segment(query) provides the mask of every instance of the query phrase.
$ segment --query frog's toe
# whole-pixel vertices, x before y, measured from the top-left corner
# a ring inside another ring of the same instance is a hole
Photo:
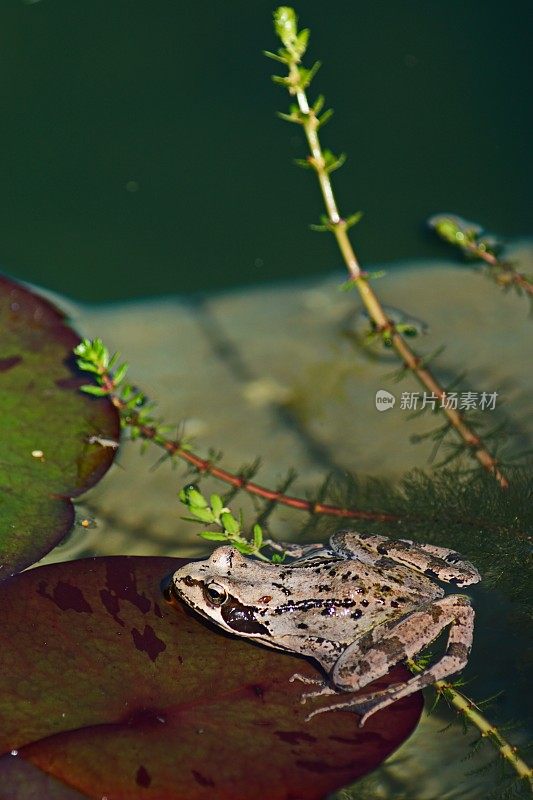
[[[324,684],[320,689],[302,694],[300,703],[305,704],[308,699],[334,694],[337,694],[336,690]]]
[[[382,699],[383,701],[382,695],[379,699],[372,695],[363,698],[359,701],[355,701],[352,706],[352,709],[360,718],[357,725],[362,728],[370,716],[372,716],[383,704]]]
[[[358,723],[359,727],[363,726],[369,717],[382,707],[389,704],[391,701],[383,698],[383,692],[379,692],[359,698],[322,707],[314,710],[307,715],[306,722],[318,714],[330,711],[348,711],[356,714],[361,717]],[[330,689],[329,691],[308,693],[304,697],[318,696],[320,694],[330,694],[336,691]]]
[[[335,706],[327,706],[314,710],[308,714],[305,718],[306,722],[310,721],[313,717],[319,714],[330,711],[335,710]]]
[[[355,700],[348,704],[353,711],[360,716],[358,727],[363,727],[369,717],[378,711],[392,704],[397,699],[395,691],[401,684],[393,684],[386,690],[367,695]]]
[[[297,680],[305,684],[310,685],[317,685],[322,686],[326,685],[324,679],[319,679],[311,678],[305,675],[299,673],[295,673],[289,678],[289,682],[293,682]]]

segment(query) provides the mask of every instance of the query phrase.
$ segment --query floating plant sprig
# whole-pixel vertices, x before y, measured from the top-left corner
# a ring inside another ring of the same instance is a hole
[[[415,499],[425,495],[430,487],[436,487],[436,476],[424,480],[411,474],[411,480],[394,490],[385,483],[380,484],[377,492],[375,482],[370,485],[361,484],[354,493],[348,484],[340,491],[336,491],[337,481],[328,477],[312,500],[287,495],[286,490],[292,479],[276,490],[263,486],[252,481],[257,470],[258,462],[237,472],[231,472],[218,466],[222,454],[210,452],[208,458],[203,458],[194,452],[191,444],[179,429],[175,439],[170,434],[176,427],[161,422],[154,415],[155,403],[151,402],[143,391],[126,381],[128,363],[119,363],[119,353],[112,354],[100,339],[84,339],[73,349],[78,367],[92,376],[95,382],[80,386],[81,391],[99,397],[108,397],[119,412],[122,430],[131,441],[139,440],[143,449],[151,443],[163,451],[160,461],[178,459],[184,461],[200,476],[209,475],[229,485],[235,491],[242,491],[265,500],[269,504],[280,504],[308,513],[313,521],[323,518],[355,519],[370,523],[385,523],[408,524],[410,533],[429,519],[433,519],[431,508],[436,504],[441,508],[447,501],[444,493],[427,501],[427,511],[415,503]],[[481,526],[484,531],[493,530],[494,534],[512,531],[516,541],[524,538],[523,526],[528,524],[522,517],[525,510],[522,506],[517,518],[516,505],[522,498],[528,508],[523,481],[517,480],[511,493],[497,493],[490,502],[503,504],[504,517],[497,519],[473,513],[468,517],[470,526]],[[489,484],[476,482],[462,485],[462,493],[469,487],[472,498],[472,508],[477,508],[479,501],[479,491],[489,492]],[[448,486],[455,496],[457,489],[457,471],[453,475],[441,473],[440,493]],[[104,441],[98,436],[90,436],[89,443],[118,447],[117,443]],[[454,516],[446,518],[447,524],[453,526],[458,523]],[[427,536],[427,527],[420,532]],[[512,473],[517,479],[518,473],[513,469]],[[444,433],[439,432],[439,442]],[[332,502],[324,502],[328,496]],[[370,506],[361,509],[360,504]]]
[[[331,151],[322,148],[318,131],[331,117],[331,110],[323,112],[324,98],[320,95],[313,105],[309,103],[306,91],[320,66],[320,62],[316,62],[310,69],[302,66],[302,59],[306,52],[309,36],[309,29],[298,30],[298,19],[294,9],[282,5],[274,13],[274,23],[275,31],[283,46],[275,53],[265,52],[267,56],[286,66],[289,74],[283,76],[275,75],[272,80],[284,87],[297,102],[289,107],[289,113],[280,113],[283,120],[302,126],[311,154],[297,163],[313,170],[317,176],[327,214],[315,229],[330,232],[334,235],[350,276],[349,280],[357,290],[374,327],[381,335],[385,343],[392,346],[403,363],[405,369],[410,371],[424,387],[441,402],[440,410],[447,418],[450,425],[461,439],[465,450],[477,460],[479,464],[494,476],[501,487],[505,489],[509,483],[494,455],[490,453],[480,436],[466,421],[460,412],[445,404],[446,392],[428,368],[426,359],[421,358],[407,343],[403,335],[388,315],[369,282],[369,275],[361,268],[348,235],[348,230],[359,222],[360,212],[344,218],[339,213],[331,181],[331,173],[342,166],[346,155],[335,156]]]
[[[83,339],[74,350],[79,368],[93,375],[96,383],[80,386],[83,392],[99,397],[107,396],[119,412],[122,428],[128,431],[129,438],[153,443],[165,451],[164,458],[178,458],[188,463],[200,474],[207,474],[248,493],[264,499],[313,514],[326,515],[348,519],[356,519],[381,522],[394,522],[398,520],[398,516],[383,512],[341,507],[290,496],[278,491],[261,486],[248,479],[246,475],[232,473],[217,466],[213,459],[204,459],[193,452],[190,443],[182,439],[172,439],[167,434],[171,426],[164,425],[153,416],[153,406],[142,391],[124,380],[129,366],[125,363],[118,364],[119,355],[115,353],[111,356],[107,348],[100,339]]]
[[[483,228],[476,223],[469,222],[456,215],[450,214],[438,214],[433,216],[428,220],[428,224],[440,238],[456,247],[458,247],[467,258],[482,261],[489,266],[489,276],[499,285],[505,289],[514,287],[519,294],[525,293],[533,299],[533,284],[528,276],[516,270],[512,263],[500,257],[501,245],[497,240],[484,234]]]

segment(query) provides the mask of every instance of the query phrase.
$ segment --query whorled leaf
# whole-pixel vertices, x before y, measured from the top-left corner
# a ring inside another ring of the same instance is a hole
[[[315,705],[299,703],[303,686],[288,679],[296,671],[315,677],[319,674],[309,661],[284,654],[227,635],[207,623],[180,604],[170,605],[161,593],[166,580],[184,561],[180,559],[148,557],[109,557],[45,566],[15,576],[0,587],[3,622],[0,633],[0,785],[16,774],[18,782],[17,800],[35,798],[33,783],[46,776],[51,798],[72,797],[60,793],[63,787],[91,798],[166,800],[242,800],[249,798],[317,800],[375,768],[410,734],[419,719],[422,703],[420,694],[406,698],[373,716],[362,729],[357,726],[357,716],[348,712],[327,712],[305,722],[305,716]],[[374,685],[374,689],[408,677],[401,667]],[[324,704],[331,698],[313,701]]]
[[[26,288],[0,275],[0,415],[1,437],[0,472],[0,581],[38,560],[55,546],[73,526],[74,514],[71,498],[85,491],[97,482],[110,466],[115,450],[90,441],[91,437],[115,440],[119,432],[118,414],[108,399],[84,396],[78,388],[88,380],[75,366],[71,351],[80,339],[66,323],[63,314],[49,302]]]

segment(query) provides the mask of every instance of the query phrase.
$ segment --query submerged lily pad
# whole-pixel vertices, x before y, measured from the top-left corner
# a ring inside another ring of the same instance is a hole
[[[300,704],[302,686],[288,681],[295,670],[315,678],[319,673],[307,660],[276,652],[227,635],[206,623],[180,604],[171,607],[163,598],[161,581],[185,562],[181,558],[109,557],[45,566],[18,575],[0,586],[3,623],[0,634],[0,782],[7,780],[11,758],[46,773],[54,782],[53,798],[62,784],[90,798],[116,798],[164,800],[244,800],[253,796],[275,800],[316,800],[372,770],[410,734],[421,716],[421,694],[403,699],[372,717],[362,729],[350,712],[328,712],[304,721],[312,706]],[[39,772],[21,769],[17,800],[30,800]],[[400,667],[373,685],[373,689],[408,677]],[[328,704],[328,697],[315,701]]]
[[[71,350],[79,341],[77,334],[66,324],[64,315],[49,302],[28,289],[0,276],[0,416],[2,431],[2,449],[0,457],[0,581],[42,558],[69,532],[74,521],[74,509],[70,499],[94,485],[111,465],[115,450],[89,441],[90,437],[118,438],[119,423],[116,411],[107,398],[95,399],[81,393],[78,388],[88,380],[75,366]]]

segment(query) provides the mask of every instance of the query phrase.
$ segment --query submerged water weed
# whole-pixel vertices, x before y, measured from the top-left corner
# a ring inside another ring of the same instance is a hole
[[[520,295],[526,295],[533,302],[533,284],[531,278],[518,270],[513,262],[504,257],[504,247],[502,242],[498,239],[485,233],[482,227],[476,223],[469,222],[454,214],[438,214],[431,217],[428,221],[428,226],[433,229],[440,238],[459,249],[468,260],[482,262],[486,267],[488,275],[494,282],[505,290],[512,288]]]

